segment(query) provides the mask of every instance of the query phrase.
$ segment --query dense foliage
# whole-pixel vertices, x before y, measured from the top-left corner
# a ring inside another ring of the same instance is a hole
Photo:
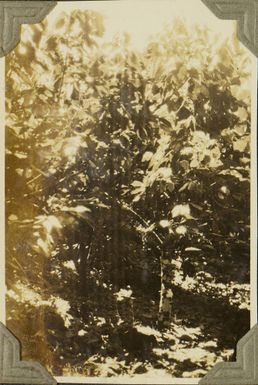
[[[249,58],[234,36],[218,45],[216,36],[207,29],[197,27],[188,29],[178,20],[162,34],[152,38],[142,53],[130,48],[130,35],[121,36],[109,43],[103,43],[104,25],[101,15],[93,12],[74,12],[57,20],[55,32],[49,33],[46,22],[26,29],[26,40],[7,57],[6,66],[6,183],[8,323],[21,340],[24,356],[39,360],[56,375],[74,374],[112,376],[162,370],[175,376],[200,376],[220,358],[232,351],[237,340],[249,329],[250,143],[250,87]]]

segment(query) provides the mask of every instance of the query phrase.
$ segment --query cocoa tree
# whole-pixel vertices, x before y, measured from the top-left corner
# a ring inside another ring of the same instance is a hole
[[[216,35],[198,27],[188,30],[182,22],[176,21],[173,27],[150,41],[142,53],[130,49],[129,36],[125,35],[110,43],[100,43],[105,29],[101,15],[93,12],[71,12],[57,20],[55,33],[48,31],[46,23],[29,28],[32,36],[7,57],[6,73],[7,129],[6,156],[7,247],[8,322],[23,342],[30,334],[31,340],[24,345],[27,356],[39,359],[57,374],[62,374],[65,366],[108,356],[130,358],[132,363],[143,351],[151,363],[158,359],[153,352],[156,339],[143,324],[172,333],[176,314],[183,311],[187,295],[190,305],[196,297],[213,298],[219,313],[222,308],[243,319],[239,333],[248,329],[248,311],[240,308],[243,302],[248,301],[250,223],[248,214],[250,206],[250,114],[249,59],[234,36],[215,48]],[[39,319],[29,331],[27,321],[36,312]],[[26,310],[21,321],[15,310],[16,305]],[[226,346],[233,347],[231,339]],[[228,322],[229,330],[235,328]],[[37,350],[39,342],[43,351]]]

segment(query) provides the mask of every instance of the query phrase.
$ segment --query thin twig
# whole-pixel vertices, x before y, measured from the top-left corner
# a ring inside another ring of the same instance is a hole
[[[58,94],[57,99],[59,102],[60,100],[61,94],[64,82],[65,73],[66,73],[68,67],[67,62],[68,64],[68,52],[66,52],[65,60],[64,61],[63,70],[61,78],[61,81]]]
[[[129,206],[127,204],[119,202],[124,209],[130,212],[136,216],[147,228],[149,227],[149,223],[143,218],[135,211]],[[162,240],[159,236],[155,231],[152,231],[153,235],[155,236],[158,241],[160,245],[163,245],[163,241]]]

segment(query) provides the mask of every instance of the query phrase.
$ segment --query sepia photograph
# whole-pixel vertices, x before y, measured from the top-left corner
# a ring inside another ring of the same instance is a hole
[[[236,22],[216,18],[201,0],[178,0],[58,2],[55,8],[41,23],[22,26],[20,43],[5,59],[5,88],[5,258],[5,323],[21,342],[23,359],[38,361],[60,382],[159,383],[197,383],[218,361],[236,361],[236,344],[256,321],[256,252],[252,238],[256,232],[256,206],[254,202],[256,170],[254,91],[257,83],[255,58],[237,38]]]

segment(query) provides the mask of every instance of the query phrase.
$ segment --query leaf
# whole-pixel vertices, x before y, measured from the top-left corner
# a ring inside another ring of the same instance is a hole
[[[14,155],[16,158],[21,159],[27,159],[27,155],[25,154],[16,152]]]
[[[246,149],[248,145],[250,140],[249,136],[246,136],[242,138],[237,141],[233,142],[233,147],[234,151],[244,152]]]
[[[36,128],[38,123],[33,114],[32,113],[28,121],[27,122],[28,127],[35,129]]]
[[[143,183],[140,181],[134,181],[130,184],[134,187],[142,187]]]
[[[59,230],[63,227],[62,226],[59,220],[56,216],[52,215],[50,215],[44,218],[43,216],[42,226],[46,229],[48,233],[51,233],[53,229]]]
[[[175,232],[179,235],[185,235],[187,233],[187,229],[186,227],[181,225],[182,226],[178,226],[175,231],[177,231]]]
[[[43,102],[39,104],[35,104],[32,108],[32,111],[36,119],[37,118],[42,118],[46,117],[50,110],[50,106]]]
[[[114,293],[115,298],[116,296],[117,301],[121,302],[122,301],[126,298],[132,298],[132,294],[133,294],[132,290],[130,288],[126,289],[121,288],[118,292]]]
[[[236,110],[235,115],[239,118],[241,122],[246,121],[248,119],[249,115],[247,111],[244,107],[239,107],[237,111]]]
[[[185,248],[185,251],[201,251],[201,249],[194,247],[189,247]]]
[[[243,87],[236,85],[234,85],[230,87],[231,92],[234,97],[239,100],[243,102],[247,101],[250,97],[250,90],[248,89],[243,89]]]
[[[140,195],[145,191],[145,190],[143,186],[139,187],[138,187],[134,189],[131,193],[133,195],[141,194]]]
[[[199,167],[199,163],[197,159],[193,159],[190,164],[190,167],[195,168]]]
[[[223,194],[228,195],[230,194],[230,191],[228,187],[226,186],[222,186],[221,189],[220,189]]]
[[[203,211],[203,208],[201,206],[196,204],[196,203],[191,202],[191,204],[190,202],[191,206],[195,207],[197,210],[202,211]]]
[[[155,115],[160,117],[163,118],[161,117],[165,118],[169,116],[168,106],[165,104],[162,105],[162,106],[155,111]]]
[[[188,188],[189,182],[186,182],[179,190],[179,192],[182,192]]]
[[[72,83],[68,83],[64,88],[65,92],[65,98],[68,100],[70,100],[74,90],[74,85]]]
[[[247,126],[244,124],[242,124],[242,125],[234,127],[234,130],[233,131],[237,133],[237,135],[241,136],[245,135],[247,130]],[[231,134],[233,136],[232,134],[234,133],[232,131]]]
[[[175,189],[175,185],[172,181],[168,181],[166,184],[167,189],[171,192],[173,192]]]
[[[56,49],[58,45],[58,40],[57,36],[51,36],[47,41],[47,48],[49,51],[56,50]]]
[[[36,96],[35,95],[35,91],[32,89],[28,90],[27,89],[24,93],[23,91],[23,107],[25,107],[26,108],[31,106],[35,100]]]
[[[172,210],[172,217],[175,218],[179,216],[182,216],[186,218],[187,219],[192,219],[192,217],[190,213],[190,208],[189,204],[185,204],[187,205],[179,205],[175,206]]]
[[[48,243],[43,240],[44,239],[39,238],[37,241],[38,251],[35,246],[35,250],[39,252],[42,251],[43,251],[43,252],[47,257],[49,253],[49,250]]]
[[[141,197],[141,195],[136,195],[133,200],[133,202],[137,202],[140,201]]]
[[[17,221],[18,219],[18,218],[15,214],[11,214],[10,216],[9,214],[8,220],[11,221]]]
[[[193,153],[193,148],[191,147],[184,147],[180,152],[181,155],[186,155],[186,156],[194,154]]]
[[[184,170],[186,172],[189,170],[190,166],[189,167],[189,162],[187,160],[183,160],[179,162],[181,166]]]
[[[167,167],[162,167],[160,168],[159,168],[158,172],[161,178],[162,177],[163,179],[167,179],[171,177],[172,175],[172,169]]]
[[[168,220],[161,220],[159,223],[162,228],[166,228],[170,227],[170,221]]]
[[[152,159],[153,153],[149,151],[148,151],[146,152],[145,152],[142,158],[142,162],[146,162],[150,161],[151,157]]]
[[[82,329],[80,330],[79,330],[77,334],[79,335],[77,336],[83,336],[87,334],[88,333],[84,330]]]
[[[31,78],[29,76],[25,71],[17,67],[16,69],[16,73],[14,73],[14,75],[18,75],[24,83],[30,86],[32,86]],[[15,76],[14,80],[17,81],[17,77]],[[20,80],[19,77],[18,79]]]
[[[79,205],[75,207],[70,210],[73,211],[79,214],[85,213],[87,212],[91,212],[91,210],[87,207],[80,205]]]
[[[241,181],[247,181],[248,179],[243,177],[243,175],[235,169],[231,169],[233,170],[224,170],[219,173],[221,175],[229,175],[233,176]]]
[[[56,22],[55,27],[57,29],[61,29],[65,24],[65,19],[63,18],[61,19],[60,19]]]

